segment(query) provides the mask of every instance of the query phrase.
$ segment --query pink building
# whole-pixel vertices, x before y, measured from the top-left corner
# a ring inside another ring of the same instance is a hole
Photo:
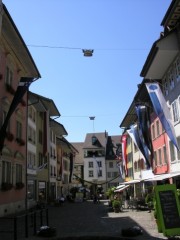
[[[12,113],[11,117],[9,119],[4,142],[2,140],[2,133],[1,135],[2,147],[0,159],[0,216],[16,212],[23,209],[26,205],[26,152],[26,147],[27,115],[26,117],[27,109],[27,91],[24,96],[18,100],[19,102]],[[7,116],[10,107],[15,95],[19,82],[22,77],[37,78],[41,77],[28,50],[10,15],[5,6],[3,5],[0,17],[2,23],[0,31],[0,100],[1,104],[0,113],[0,131]]]
[[[156,113],[152,113],[151,116],[151,133],[153,146],[154,154],[153,165],[152,167],[154,174],[158,174],[169,173],[170,169],[169,149],[169,142],[168,137],[166,133],[163,128],[159,119],[155,114]]]

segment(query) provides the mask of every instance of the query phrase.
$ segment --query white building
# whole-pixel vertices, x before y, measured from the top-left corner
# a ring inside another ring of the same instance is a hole
[[[83,147],[84,155],[84,180],[93,188],[92,191],[93,192],[102,187],[105,191],[106,173],[105,157],[106,153],[107,135],[106,131],[102,133],[91,133],[87,134],[84,143]]]

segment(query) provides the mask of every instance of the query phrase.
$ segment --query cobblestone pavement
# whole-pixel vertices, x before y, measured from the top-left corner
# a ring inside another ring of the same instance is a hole
[[[108,201],[101,201],[100,204],[94,204],[90,201],[79,203],[71,203],[65,202],[63,206],[57,207],[49,207],[49,226],[55,227],[57,230],[57,234],[56,238],[50,238],[53,239],[59,239],[64,238],[73,239],[73,237],[85,237],[82,239],[90,239],[90,237],[94,238],[96,235],[96,239],[107,239],[108,236],[110,240],[111,239],[131,239],[129,238],[123,238],[121,234],[122,229],[135,226],[139,226],[143,230],[143,234],[136,237],[132,237],[132,239],[137,240],[155,240],[168,239],[162,235],[164,234],[158,233],[157,226],[152,214],[146,211],[126,210],[124,208],[123,212],[118,213],[110,212],[108,206]],[[43,239],[39,237],[27,238],[33,240]]]

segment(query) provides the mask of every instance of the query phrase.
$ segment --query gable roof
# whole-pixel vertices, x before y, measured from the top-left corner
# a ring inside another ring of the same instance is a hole
[[[86,149],[84,148],[89,149],[93,149],[104,148],[106,147],[107,139],[107,134],[106,132],[102,132],[100,133],[90,133],[86,134],[86,138],[85,139],[83,148]],[[93,146],[92,141],[92,137],[96,137],[97,139],[97,144],[94,144]]]

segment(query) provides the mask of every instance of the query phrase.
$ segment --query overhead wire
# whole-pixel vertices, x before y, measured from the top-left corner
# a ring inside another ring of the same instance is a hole
[[[86,48],[74,47],[62,46],[58,46],[44,45],[28,44],[27,45],[28,47],[43,48],[62,49],[77,50],[88,49],[92,49],[90,48]],[[92,48],[96,50],[109,51],[145,51],[149,49],[144,48]]]

